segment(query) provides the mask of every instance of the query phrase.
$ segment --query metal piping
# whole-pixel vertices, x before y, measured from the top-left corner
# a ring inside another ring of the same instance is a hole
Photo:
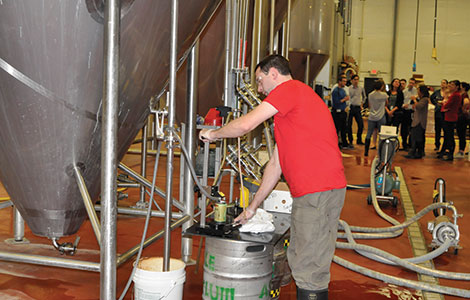
[[[117,203],[116,199],[117,191],[116,179],[117,175],[117,140],[118,118],[119,96],[119,56],[120,34],[120,0],[108,0],[105,5],[104,42],[104,81],[102,122],[101,157],[101,192],[103,207],[103,211],[101,215],[102,235],[100,257],[100,299],[107,300],[116,299],[116,219],[117,213],[116,209]]]
[[[134,215],[139,216],[145,216],[147,213],[147,209],[134,208],[126,207],[117,207],[117,210],[118,214]],[[164,217],[165,213],[162,211],[154,210],[150,213],[152,217]],[[186,214],[173,212],[172,217],[176,218],[180,218]],[[95,205],[94,207],[96,211],[100,212],[102,208],[101,205]]]
[[[100,222],[93,206],[93,203],[89,194],[84,180],[78,167],[74,166],[75,177],[77,181],[77,184],[81,194],[87,213],[89,218],[99,246],[101,247],[101,233]]]
[[[89,262],[63,258],[43,256],[37,255],[0,251],[0,260],[15,262],[42,265],[50,267],[60,267],[64,268],[82,270],[89,271],[100,272],[100,264],[95,262]]]
[[[185,213],[191,217],[188,222],[184,223],[181,230],[185,230],[193,225],[194,209],[194,183],[191,174],[189,164],[193,161],[195,161],[196,139],[196,129],[195,125],[196,121],[196,112],[198,99],[197,95],[199,60],[199,41],[193,46],[188,61],[187,100],[186,129],[185,144],[191,160],[180,160],[180,164],[184,164],[184,173],[183,202],[185,206]],[[184,262],[189,262],[192,254],[192,238],[182,237],[182,258]]]
[[[240,54],[240,46],[239,39],[237,42],[239,30],[238,25],[239,27],[240,10],[240,6],[238,3],[239,0],[232,0],[232,9],[231,40],[231,44],[232,46],[230,55],[231,57],[231,66],[229,74],[231,82],[231,84],[229,87],[229,93],[230,99],[229,103],[231,103],[230,107],[232,107],[236,104],[233,103],[234,89],[234,74],[232,71],[237,65],[238,52]]]
[[[131,176],[138,182],[145,185],[146,187],[150,189],[152,188],[152,184],[145,178],[144,178],[139,174],[121,162],[120,164],[119,162],[118,168],[122,170]],[[184,205],[179,201],[175,199],[173,199],[173,205],[179,209],[179,210],[184,211],[185,209]],[[166,198],[166,194],[162,190],[157,187],[154,187],[154,192],[158,194],[161,198]]]
[[[141,154],[141,176],[145,178],[146,176],[146,168],[147,148],[147,121],[142,129]],[[139,200],[136,204],[137,207],[145,207],[145,197],[146,193],[145,190],[145,186],[141,185],[140,188],[140,196]]]
[[[395,78],[395,70],[396,50],[397,31],[398,11],[398,0],[395,0],[394,5],[394,16],[393,25],[392,44],[391,64],[391,78]]]
[[[255,86],[255,68],[260,59],[260,53],[259,49],[261,42],[261,27],[263,0],[258,0],[254,2],[253,25],[252,41],[251,62],[251,82],[252,86]]]
[[[269,55],[274,54],[274,32],[275,14],[275,0],[271,0],[271,5],[270,24],[269,45]]]
[[[140,243],[119,256],[117,260],[117,265],[119,266],[121,265],[128,260],[134,255],[137,253],[140,247]],[[163,236],[166,230],[167,229],[163,229],[145,240],[143,247],[145,248]],[[172,224],[168,229],[172,230],[180,226],[184,223],[188,221],[190,217],[188,215],[184,215],[181,219],[179,219]]]
[[[225,5],[226,5],[225,28],[225,67],[224,74],[225,72],[224,79],[224,105],[232,107],[229,102],[230,97],[231,93],[230,88],[232,83],[230,74],[231,72],[231,53],[232,49],[230,31],[232,25],[231,18],[231,10],[232,6],[231,4],[232,0],[226,0]]]
[[[15,206],[13,209],[13,223],[14,241],[16,242],[20,242],[24,240],[24,228],[25,228],[24,224],[24,220],[21,215],[19,211]]]
[[[285,48],[285,58],[288,59],[289,55],[289,47],[290,31],[291,13],[291,0],[287,0],[287,10],[286,29]]]
[[[165,216],[164,251],[163,255],[164,259],[163,266],[163,271],[165,272],[170,270],[170,264],[171,234],[170,230],[172,209],[172,194],[173,172],[173,152],[174,136],[173,129],[175,122],[176,73],[177,55],[178,9],[178,0],[172,0],[171,17],[171,29],[170,52],[170,73],[169,90],[168,113],[168,125],[167,148],[168,153],[167,157],[166,184],[166,193],[167,191],[165,206]]]

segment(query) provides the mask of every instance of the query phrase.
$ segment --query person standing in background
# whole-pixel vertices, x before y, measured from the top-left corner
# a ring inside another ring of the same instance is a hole
[[[429,93],[428,89],[426,85],[423,84],[419,86],[418,91],[419,101],[415,101],[413,105],[414,112],[411,127],[411,147],[409,153],[405,156],[406,158],[417,159],[424,157],[425,139],[425,134],[427,122],[428,107],[429,99]]]
[[[413,112],[412,106],[413,102],[417,99],[417,94],[418,96],[417,90],[415,86],[416,82],[414,78],[410,78],[408,84],[407,88],[403,92],[404,97],[403,110],[403,117],[401,127],[401,133],[403,149],[404,151],[408,151],[410,146],[408,140],[409,132],[411,127],[412,115],[412,110]]]
[[[371,136],[376,128],[379,133],[380,131],[380,127],[385,124],[385,107],[388,97],[386,93],[382,91],[384,84],[383,80],[379,79],[373,83],[374,90],[368,96],[369,110],[368,125],[367,136],[366,134],[364,156],[367,157],[371,140]]]
[[[347,103],[346,103],[350,98],[346,92],[346,88],[347,78],[341,76],[338,80],[338,86],[333,89],[332,94],[332,114],[336,129],[337,132],[339,132],[341,139],[341,149],[354,149],[353,144],[348,144],[347,139],[347,115],[346,111]]]
[[[362,111],[363,105],[365,98],[365,92],[364,88],[358,85],[359,81],[359,75],[353,75],[351,80],[352,84],[349,88],[350,104],[350,108],[348,116],[348,123],[347,121],[348,129],[348,134],[349,144],[353,146],[353,140],[352,129],[353,119],[355,119],[357,126],[357,131],[356,144],[363,145],[362,138],[363,126],[364,128],[363,121],[361,111]]]
[[[435,106],[434,113],[434,119],[435,141],[435,151],[439,151],[441,144],[441,131],[443,131],[444,114],[441,112],[442,104],[447,87],[448,83],[447,79],[442,79],[440,86],[441,88],[433,93],[430,98],[431,103]]]
[[[402,108],[404,99],[403,93],[400,88],[400,82],[398,78],[394,78],[391,83],[390,87],[390,91],[387,93],[389,97],[388,100],[388,105],[386,106],[386,110],[390,120],[390,124],[396,127],[398,133],[398,129],[402,121],[403,116],[403,112]]]
[[[438,158],[440,158],[446,161],[452,161],[455,148],[455,144],[454,131],[458,118],[458,113],[461,105],[460,82],[459,80],[452,80],[448,85],[448,90],[450,94],[449,98],[444,100],[443,105],[441,111],[444,112],[444,143],[441,150],[438,154]]]
[[[400,80],[400,88],[403,92],[406,88],[406,86],[407,80],[403,78],[401,79]]]
[[[469,97],[468,92],[470,88],[469,84],[465,82],[461,82],[461,106],[459,110],[458,119],[456,126],[457,130],[457,134],[459,139],[459,150],[455,157],[463,158],[466,145],[466,137],[467,129],[469,121],[468,117],[468,104],[470,100]]]

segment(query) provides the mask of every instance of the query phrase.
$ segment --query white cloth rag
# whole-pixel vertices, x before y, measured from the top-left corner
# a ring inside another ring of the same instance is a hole
[[[246,223],[239,228],[239,232],[250,232],[255,233],[272,232],[275,230],[275,226],[273,224],[273,218],[272,214],[265,211],[264,209],[258,208],[255,215]]]

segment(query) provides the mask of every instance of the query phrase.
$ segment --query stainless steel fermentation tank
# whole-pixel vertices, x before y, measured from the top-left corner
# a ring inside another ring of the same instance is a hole
[[[0,178],[17,208],[33,232],[38,235],[53,238],[74,234],[86,217],[86,212],[73,172],[73,167],[78,166],[82,173],[92,199],[97,199],[100,188],[100,173],[103,52],[103,0],[0,0]],[[122,158],[136,134],[143,126],[149,112],[148,103],[150,98],[161,91],[168,77],[170,49],[170,20],[171,0],[122,0],[119,99],[118,159]],[[177,50],[179,59],[188,50],[218,5],[221,0],[185,0],[179,7]]]

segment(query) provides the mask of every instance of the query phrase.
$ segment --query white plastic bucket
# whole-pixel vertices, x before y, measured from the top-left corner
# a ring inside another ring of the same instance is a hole
[[[170,270],[166,272],[163,272],[163,257],[154,257],[152,258],[144,258],[139,261],[133,278],[134,284],[134,300],[152,300],[156,299],[175,300],[181,300],[183,295],[183,285],[185,281],[185,263],[181,260],[170,258]]]

